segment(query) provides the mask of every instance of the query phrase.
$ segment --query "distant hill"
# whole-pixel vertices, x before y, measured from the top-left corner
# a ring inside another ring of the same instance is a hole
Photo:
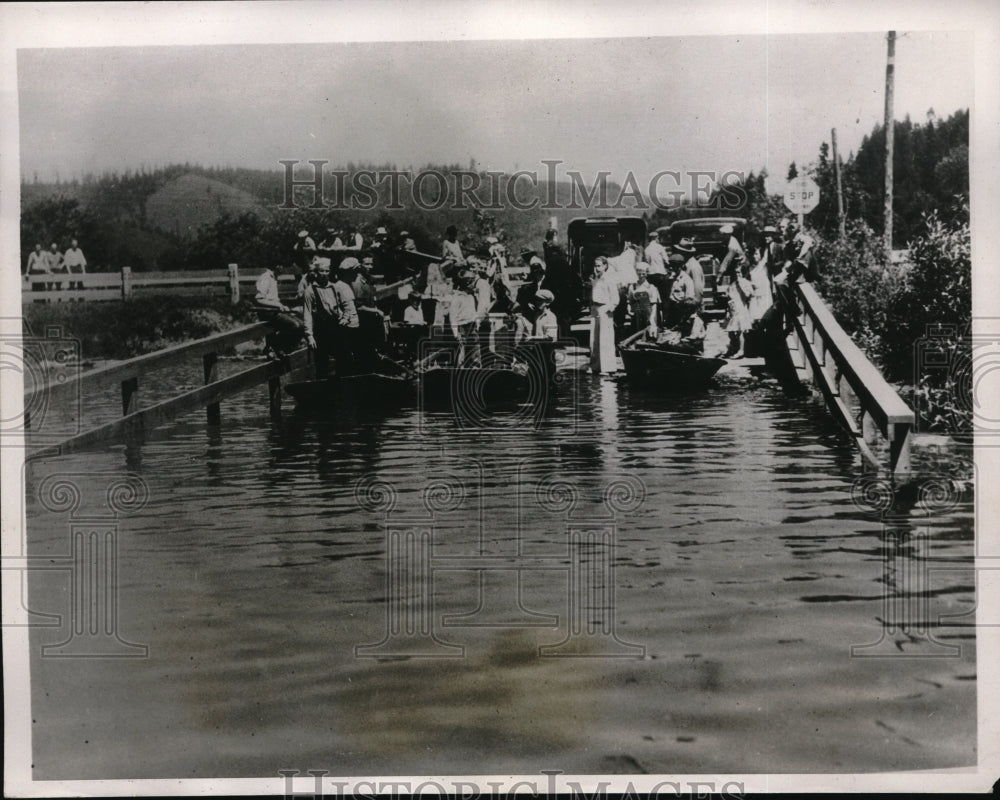
[[[169,181],[147,198],[145,205],[145,224],[184,239],[194,239],[202,227],[210,224],[227,214],[235,216],[248,212],[262,216],[266,214],[265,207],[252,194],[217,180],[189,172]]]

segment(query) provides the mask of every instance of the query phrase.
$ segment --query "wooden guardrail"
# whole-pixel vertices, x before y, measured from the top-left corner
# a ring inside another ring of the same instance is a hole
[[[228,293],[231,303],[236,304],[248,294],[252,298],[254,285],[261,271],[240,273],[238,264],[229,264],[226,272],[209,271],[135,272],[125,266],[118,273],[57,274],[33,274],[24,276],[22,291],[22,303],[127,300],[147,289],[189,288],[220,289]],[[287,273],[278,276],[279,290],[282,295],[293,296],[299,281],[299,276]],[[379,300],[395,296],[398,289],[409,281],[401,281],[376,289]]]
[[[57,273],[24,275],[22,287],[22,303],[50,302],[127,300],[150,289],[190,288],[218,289],[227,294],[234,305],[249,291],[251,296],[260,271],[240,272],[238,264],[229,264],[225,272],[218,270],[135,272],[129,267],[124,267],[118,272],[77,274]],[[279,288],[283,294],[294,294],[299,277],[288,273],[278,276]]]
[[[218,377],[218,355],[236,344],[260,339],[272,329],[269,323],[259,322],[237,329],[161,350],[79,375],[66,381],[51,383],[33,390],[45,393],[50,402],[81,395],[117,382],[121,385],[122,418],[85,431],[60,442],[31,449],[30,419],[25,418],[26,438],[30,457],[73,452],[115,439],[137,437],[198,407],[206,407],[209,424],[219,424],[221,417],[220,400],[267,381],[269,388],[269,404],[272,415],[280,413],[281,397],[281,376],[287,373],[297,378],[309,362],[308,350],[301,348],[279,361],[271,361],[257,365],[222,379]],[[140,378],[153,370],[175,365],[201,355],[205,385],[143,408],[140,403]]]
[[[795,284],[795,294],[802,312],[794,321],[795,327],[788,339],[790,354],[799,356],[796,366],[807,373],[822,394],[830,410],[855,438],[862,455],[877,468],[882,465],[866,441],[876,428],[889,442],[889,469],[896,476],[902,475],[910,471],[910,434],[916,421],[914,413],[843,329],[813,287],[809,283]],[[861,418],[857,423],[847,401],[850,392],[856,397],[861,409]]]

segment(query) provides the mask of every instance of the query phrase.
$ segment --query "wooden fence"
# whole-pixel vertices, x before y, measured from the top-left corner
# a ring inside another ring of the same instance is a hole
[[[157,272],[133,272],[130,267],[123,267],[118,273],[56,274],[35,274],[24,276],[22,287],[22,304],[59,302],[128,300],[148,292],[162,294],[166,291],[205,291],[227,296],[234,305],[247,298],[252,300],[255,294],[255,284],[262,271],[242,272],[234,262],[225,270]],[[299,275],[286,273],[278,276],[279,292],[282,297],[288,299],[294,298],[299,280]],[[394,296],[399,287],[405,285],[405,280],[376,289],[379,300]]]
[[[273,416],[281,411],[281,375],[289,374],[293,379],[303,378],[310,372],[308,351],[304,348],[292,353],[280,361],[269,361],[220,379],[218,372],[218,355],[239,343],[262,339],[272,329],[268,323],[258,322],[241,328],[161,350],[77,375],[69,380],[47,384],[34,390],[45,394],[47,402],[54,404],[100,391],[115,383],[121,386],[122,415],[119,419],[97,426],[57,443],[32,447],[30,418],[25,418],[25,437],[29,456],[69,453],[118,439],[138,437],[182,414],[200,407],[207,408],[208,424],[218,424],[221,418],[220,400],[267,381],[269,389],[269,407]],[[202,356],[204,385],[145,407],[140,402],[140,380],[152,371],[175,365]]]
[[[795,328],[788,338],[789,350],[796,365],[819,390],[830,410],[855,438],[858,447],[864,458],[878,469],[882,464],[867,443],[878,431],[889,443],[889,471],[900,478],[910,472],[910,435],[915,423],[914,413],[843,329],[813,287],[807,283],[795,285],[795,292],[802,312],[795,320]],[[852,396],[860,407],[860,420],[854,420]]]

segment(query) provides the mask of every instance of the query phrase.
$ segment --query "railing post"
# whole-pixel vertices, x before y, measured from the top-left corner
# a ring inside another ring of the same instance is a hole
[[[281,382],[280,377],[276,376],[269,379],[268,383],[269,393],[269,409],[271,417],[280,417],[281,411]]]
[[[203,355],[204,382],[206,385],[214,382],[218,380],[218,365],[217,353],[211,352]],[[220,404],[217,402],[206,405],[207,417],[207,421],[209,425],[221,425],[221,413]]]
[[[890,453],[890,470],[895,477],[904,477],[911,471],[910,460],[910,435],[911,425],[907,423],[893,423],[888,426]]]
[[[121,382],[122,414],[126,416],[138,410],[138,376],[126,379]]]
[[[132,281],[132,272],[130,267],[124,266],[121,270],[121,292],[123,301],[131,298],[133,292]]]
[[[235,262],[228,265],[228,274],[230,293],[230,300],[233,305],[239,304],[240,294],[238,266]]]

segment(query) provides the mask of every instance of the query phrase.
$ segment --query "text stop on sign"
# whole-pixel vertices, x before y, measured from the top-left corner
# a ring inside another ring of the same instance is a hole
[[[790,181],[784,194],[784,201],[787,208],[794,213],[802,214],[809,213],[819,204],[820,192],[818,185],[811,179],[806,177]]]

